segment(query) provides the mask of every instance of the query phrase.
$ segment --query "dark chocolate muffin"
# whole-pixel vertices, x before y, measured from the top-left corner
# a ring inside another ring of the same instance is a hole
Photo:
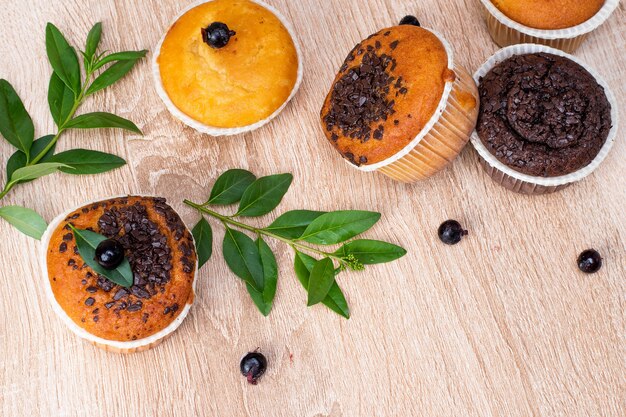
[[[578,64],[567,58],[547,53],[536,53],[514,56],[498,64],[480,80],[479,90],[481,102],[477,128],[478,135],[485,146],[497,159],[514,170],[533,176],[552,177],[570,174],[590,164],[600,151],[606,141],[612,125],[611,116],[611,107],[604,90],[590,73]]]

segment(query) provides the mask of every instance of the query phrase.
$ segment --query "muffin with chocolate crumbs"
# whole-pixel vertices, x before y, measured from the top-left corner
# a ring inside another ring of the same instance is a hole
[[[450,46],[435,32],[413,25],[401,25],[384,29],[372,35],[354,47],[340,68],[321,110],[321,124],[329,143],[351,164],[365,171],[379,170],[392,178],[405,182],[411,182],[428,177],[442,169],[455,158],[467,142],[475,123],[478,107],[476,85],[467,71],[454,63]]]
[[[193,237],[176,212],[161,198],[128,196],[90,203],[60,216],[51,223],[43,239],[45,250],[43,262],[46,273],[46,284],[53,308],[76,334],[107,350],[128,353],[153,347],[174,331],[186,316],[193,301],[197,261]],[[86,264],[79,253],[74,233],[70,225],[77,229],[90,230],[112,239],[120,244],[133,272],[133,284],[129,287],[122,287],[99,274]]]

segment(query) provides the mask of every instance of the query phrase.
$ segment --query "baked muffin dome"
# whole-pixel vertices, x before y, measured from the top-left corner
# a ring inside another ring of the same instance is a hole
[[[90,334],[105,340],[125,342],[140,340],[154,335],[170,326],[194,299],[193,285],[196,271],[196,256],[193,238],[176,212],[162,198],[142,197],[123,197],[89,204],[74,211],[59,221],[49,233],[45,261],[50,287],[54,300],[72,322]],[[79,229],[90,229],[109,238],[115,238],[124,248],[134,274],[134,285],[129,288],[122,287],[97,274],[85,264],[78,252],[70,224]]]
[[[335,79],[321,111],[321,119],[325,134],[334,147],[348,160],[357,166],[375,164],[391,157],[406,147],[421,131],[432,117],[442,98],[445,83],[454,79],[454,74],[448,67],[448,57],[445,47],[435,34],[418,26],[402,25],[381,30],[360,43],[350,52]]]
[[[512,20],[529,27],[539,29],[562,29],[572,27],[580,24],[590,19],[601,9],[606,0],[491,0],[496,7]]]
[[[612,126],[611,107],[603,88],[585,68],[568,58],[542,52],[513,56],[497,64],[480,80],[479,89],[481,105],[476,130],[481,141],[490,153],[507,166],[521,173],[539,177],[555,177],[570,174],[588,165],[596,158],[607,139]]]
[[[157,60],[162,86],[172,103],[184,114],[205,125],[220,128],[233,128],[251,125],[268,118],[288,100],[297,83],[299,62],[297,49],[289,32],[277,16],[266,8],[251,0],[214,0],[197,6],[184,13],[169,30],[164,39]],[[204,42],[201,30],[216,22],[225,23],[235,34],[224,47],[216,49]]]

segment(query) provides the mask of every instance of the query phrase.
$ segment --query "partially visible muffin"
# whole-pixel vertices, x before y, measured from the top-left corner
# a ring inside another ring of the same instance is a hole
[[[252,125],[270,117],[285,104],[297,86],[299,67],[299,58],[295,42],[288,30],[276,14],[255,1],[245,0],[212,0],[194,7],[182,15],[170,28],[163,41],[157,59],[160,81],[169,99],[186,116],[209,127],[222,128],[236,128]],[[215,23],[224,24],[228,29],[223,43],[211,46],[206,37],[207,30]]]
[[[611,107],[604,90],[590,73],[577,63],[567,58],[547,53],[533,53],[513,56],[495,66],[480,80],[479,87],[481,106],[476,130],[480,139],[490,153],[507,166],[524,174],[540,177],[555,177],[570,174],[588,165],[596,158],[607,139],[612,126]]]
[[[151,337],[168,328],[186,313],[194,298],[193,286],[196,270],[196,253],[192,236],[176,212],[160,198],[130,196],[102,201],[83,206],[52,223],[45,237],[46,250],[45,261],[47,276],[54,302],[76,326],[104,342],[112,340],[114,346],[124,346],[124,342],[132,344]],[[81,257],[70,224],[77,229],[91,230],[120,243],[130,264],[134,277],[133,285],[127,288],[119,286],[90,268]]]
[[[441,100],[446,82],[454,80],[455,74],[448,66],[448,56],[444,45],[432,32],[416,26],[404,25],[381,30],[357,45],[349,54],[337,75],[321,111],[321,119],[325,134],[331,143],[347,160],[356,165],[368,165],[377,163],[393,156],[409,144],[421,131],[433,115]]]
[[[569,28],[580,24],[590,19],[601,9],[606,0],[491,0],[492,3],[509,18],[519,23],[532,28],[549,30]]]

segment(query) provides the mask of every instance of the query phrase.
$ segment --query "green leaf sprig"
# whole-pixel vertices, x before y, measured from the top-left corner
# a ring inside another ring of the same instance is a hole
[[[96,260],[96,250],[99,244],[109,238],[95,232],[87,230],[77,229],[70,223],[69,226],[73,233],[79,255],[88,266],[98,274],[104,276],[114,283],[127,288],[133,286],[133,273],[128,259],[125,257],[121,264],[117,268],[110,270],[102,267]]]
[[[6,162],[6,182],[0,193],[0,201],[16,186],[56,172],[78,175],[103,173],[123,166],[126,162],[118,156],[86,149],[73,149],[55,154],[56,144],[63,133],[70,129],[117,128],[141,134],[140,129],[131,121],[110,113],[98,112],[76,115],[79,108],[89,96],[108,87],[123,78],[148,51],[129,51],[113,53],[98,53],[102,32],[102,23],[96,23],[88,34],[84,51],[80,51],[83,64],[82,70],[77,52],[67,41],[63,34],[49,22],[46,28],[46,52],[53,71],[49,82],[48,101],[51,114],[58,132],[35,139],[34,124],[22,101],[10,83],[4,79],[0,80],[0,134],[17,149]],[[41,216],[31,209],[17,206],[0,207],[0,216],[24,233],[39,240],[48,225]]]
[[[289,245],[295,252],[294,268],[296,276],[307,292],[307,305],[312,306],[321,303],[345,318],[350,318],[349,306],[336,280],[337,274],[346,270],[361,271],[368,265],[390,262],[400,258],[407,253],[402,247],[386,242],[371,240],[353,239],[370,228],[382,218],[379,213],[353,210],[327,212],[304,210],[287,211],[266,227],[260,228],[241,222],[240,218],[262,216],[271,212],[278,206],[291,185],[293,178],[291,174],[272,175],[257,179],[252,173],[238,168],[224,172],[215,182],[208,200],[202,205],[187,200],[183,201],[203,215],[193,230],[200,268],[211,258],[213,241],[211,226],[204,215],[218,220],[226,229],[222,249],[224,258],[231,271],[246,283],[246,287],[257,308],[266,316],[270,313],[276,291],[278,272],[276,258],[264,238],[271,238]],[[224,215],[211,210],[210,206],[225,206],[238,203],[238,208],[234,215]],[[343,245],[334,251],[323,250],[310,244],[321,246]]]

